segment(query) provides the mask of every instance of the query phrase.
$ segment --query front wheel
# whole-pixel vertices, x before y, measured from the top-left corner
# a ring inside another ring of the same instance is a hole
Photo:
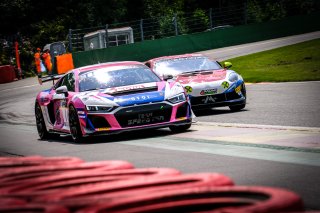
[[[35,112],[36,122],[38,134],[41,140],[45,139],[49,139],[51,135],[48,131],[47,131],[44,119],[40,105],[37,102],[35,105]]]
[[[239,105],[229,106],[230,110],[233,111],[239,111],[245,108],[246,104],[241,104]]]
[[[84,140],[81,130],[78,115],[76,109],[72,106],[70,106],[69,111],[69,118],[70,132],[73,140],[77,143],[82,143]]]
[[[178,133],[183,132],[187,130],[191,127],[191,124],[185,124],[187,125],[172,126],[169,127],[172,132]]]

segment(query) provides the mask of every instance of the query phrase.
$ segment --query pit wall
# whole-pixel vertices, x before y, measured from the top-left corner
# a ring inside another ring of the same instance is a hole
[[[148,40],[131,44],[89,51],[77,52],[72,54],[73,57],[74,67],[79,67],[92,64],[114,61],[132,60],[135,61],[145,61],[152,58],[167,55],[190,53],[212,49],[248,43],[265,40],[311,32],[320,30],[320,12],[316,12],[308,15],[300,16],[288,17],[282,20],[251,24],[222,29],[217,30],[185,35],[176,36],[172,37],[154,40]]]

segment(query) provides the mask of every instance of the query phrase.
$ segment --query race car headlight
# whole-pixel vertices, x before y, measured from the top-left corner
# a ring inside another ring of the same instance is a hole
[[[239,79],[239,75],[237,73],[231,72],[233,73],[230,73],[228,77],[229,81],[234,82],[238,80]]]
[[[88,105],[90,106],[86,106],[86,108],[88,112],[109,112],[113,110],[114,108],[115,107],[105,106],[96,106]]]
[[[186,97],[184,93],[181,93],[177,95],[170,98],[168,98],[168,100],[169,102],[174,104],[177,103],[182,102],[186,100]]]

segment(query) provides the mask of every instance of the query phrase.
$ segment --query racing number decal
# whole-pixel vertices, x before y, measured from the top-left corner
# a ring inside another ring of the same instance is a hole
[[[192,87],[190,86],[186,86],[185,89],[187,93],[191,93],[192,91]]]
[[[229,88],[229,83],[227,81],[223,81],[225,82],[222,82],[221,86],[226,89]]]

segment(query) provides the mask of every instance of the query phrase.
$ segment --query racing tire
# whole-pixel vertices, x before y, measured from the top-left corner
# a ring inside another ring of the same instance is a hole
[[[191,127],[191,124],[185,124],[187,125],[172,126],[169,127],[172,132],[177,133],[183,132],[187,130]]]
[[[246,104],[241,104],[239,105],[229,106],[230,110],[233,111],[239,111],[245,108]]]
[[[77,112],[75,108],[71,105],[69,108],[69,117],[70,133],[72,138],[74,142],[78,143],[82,143],[84,142],[84,138],[82,134],[81,129]]]
[[[37,102],[35,105],[35,111],[36,123],[38,134],[41,140],[48,139],[52,136],[47,130],[46,127],[44,119],[42,112],[42,111],[39,104]]]

